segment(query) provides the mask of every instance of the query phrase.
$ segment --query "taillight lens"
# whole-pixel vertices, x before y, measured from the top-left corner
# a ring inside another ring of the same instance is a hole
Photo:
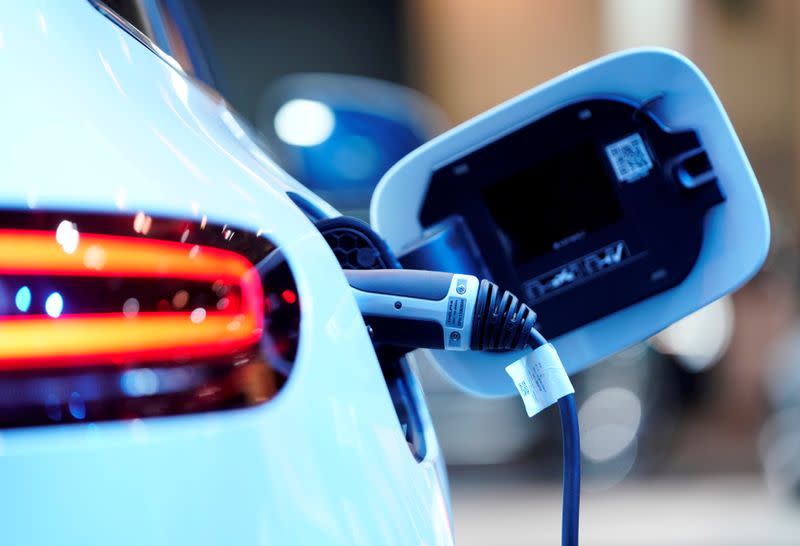
[[[0,425],[11,426],[160,415],[245,406],[266,400],[277,392],[289,372],[297,345],[300,307],[291,273],[272,243],[264,237],[227,226],[150,217],[142,213],[132,216],[8,212],[0,214],[0,369]]]

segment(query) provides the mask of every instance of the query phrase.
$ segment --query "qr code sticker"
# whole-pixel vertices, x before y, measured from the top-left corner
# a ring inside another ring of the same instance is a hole
[[[610,162],[617,177],[620,182],[632,182],[638,180],[648,174],[653,166],[652,162],[646,147],[641,137],[637,132],[607,146],[605,150]]]

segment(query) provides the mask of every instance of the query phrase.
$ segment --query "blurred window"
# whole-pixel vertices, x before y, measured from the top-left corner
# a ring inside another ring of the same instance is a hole
[[[152,30],[147,21],[146,10],[143,0],[93,0],[95,5],[104,6],[112,11],[121,18],[132,26],[149,39],[153,40]]]
[[[99,10],[127,31],[156,54],[167,53],[188,74],[219,91],[219,79],[215,73],[209,60],[209,47],[203,23],[192,0],[90,0]]]

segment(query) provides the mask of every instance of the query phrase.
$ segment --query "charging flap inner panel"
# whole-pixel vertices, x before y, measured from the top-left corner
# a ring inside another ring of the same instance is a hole
[[[586,65],[506,103],[454,129],[410,154],[385,175],[372,199],[371,222],[408,268],[448,270],[484,276],[524,298],[540,317],[536,327],[555,344],[569,372],[575,372],[649,336],[741,285],[759,269],[768,251],[769,229],[764,201],[751,168],[719,100],[703,75],[687,59],[667,50],[646,49],[623,52]],[[490,396],[513,394],[514,388],[503,368],[521,355],[460,354],[435,352],[430,354],[456,383],[474,393]]]

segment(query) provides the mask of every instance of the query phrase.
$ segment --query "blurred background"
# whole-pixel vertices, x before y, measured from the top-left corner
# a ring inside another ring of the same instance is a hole
[[[773,245],[765,270],[735,294],[691,316],[648,342],[622,353],[575,378],[580,407],[585,477],[583,544],[800,545],[800,324],[797,311],[800,111],[800,4],[794,0],[407,0],[227,0],[198,0],[218,65],[221,91],[237,110],[260,130],[269,148],[287,170],[345,212],[365,217],[371,188],[390,165],[432,136],[567,70],[609,52],[640,45],[663,45],[685,53],[698,64],[717,90],[746,149],[766,195],[773,228]],[[560,518],[560,441],[555,413],[528,421],[519,400],[479,400],[462,395],[423,361],[418,368],[450,469],[457,542],[461,545],[557,544]]]

